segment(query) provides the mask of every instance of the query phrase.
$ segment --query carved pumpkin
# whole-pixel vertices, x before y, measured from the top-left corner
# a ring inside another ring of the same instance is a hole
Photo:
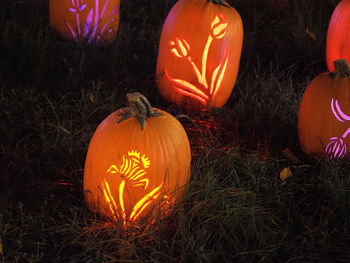
[[[348,136],[350,132],[350,70],[346,60],[336,60],[334,63],[335,71],[330,73],[329,72],[321,74],[314,78],[307,88],[302,99],[299,112],[298,128],[299,130],[299,140],[301,145],[306,152],[321,158],[327,156],[331,159],[340,159],[345,157],[349,157],[348,148],[350,145],[350,136]]]
[[[99,125],[91,140],[86,158],[84,174],[84,186],[85,198],[88,206],[106,216],[110,217],[126,226],[130,223],[135,223],[156,211],[163,215],[169,212],[176,199],[180,198],[190,174],[191,155],[189,142],[185,130],[177,119],[166,112],[155,108],[151,108],[147,99],[139,93],[133,93],[127,95],[130,106],[114,112]]]
[[[120,0],[50,0],[50,23],[53,28],[63,39],[79,41],[83,40],[89,43],[94,42],[100,42],[106,44],[108,44],[114,40],[118,31],[119,21]]]
[[[346,59],[349,63],[350,59],[350,0],[342,0],[336,7],[333,13],[329,24],[327,36],[326,51],[326,58],[328,69],[333,72],[334,70],[333,62],[338,59]]]
[[[165,99],[192,110],[216,108],[222,107],[229,98],[235,83],[238,71],[243,39],[243,28],[241,18],[237,11],[222,0],[179,0],[170,11],[164,23],[160,39],[158,59],[156,70],[158,90]]]

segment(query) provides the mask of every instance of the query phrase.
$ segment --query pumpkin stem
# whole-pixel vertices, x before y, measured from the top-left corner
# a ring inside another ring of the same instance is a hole
[[[341,78],[339,77],[345,78],[350,76],[350,70],[349,65],[347,61],[348,60],[343,59],[339,59],[334,61],[334,67],[335,69],[333,73],[333,77],[336,79],[337,78]]]
[[[215,4],[221,5],[226,7],[230,7],[226,2],[225,0],[208,0],[206,1],[211,2]]]
[[[118,124],[124,121],[132,118],[136,118],[139,121],[141,129],[144,130],[147,118],[162,116],[165,115],[156,111],[158,110],[153,110],[148,100],[145,96],[138,92],[133,92],[135,93],[131,93],[127,94],[127,99],[129,103],[129,107],[127,107],[122,109],[123,113],[120,115],[124,116],[118,121]]]

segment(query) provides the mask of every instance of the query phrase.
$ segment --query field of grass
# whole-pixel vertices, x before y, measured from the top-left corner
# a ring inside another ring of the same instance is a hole
[[[0,263],[21,262],[287,262],[350,262],[350,164],[345,162],[335,163],[314,160],[304,154],[298,143],[297,122],[299,104],[306,86],[316,75],[326,71],[325,44],[328,22],[338,0],[290,0],[284,8],[275,7],[272,0],[234,0],[228,1],[241,15],[244,26],[244,41],[238,78],[230,99],[223,108],[210,112],[187,112],[163,100],[156,89],[155,74],[159,39],[162,25],[175,0],[122,0],[120,24],[117,39],[110,47],[86,46],[62,42],[49,26],[47,0],[1,0],[0,5],[0,205]],[[154,107],[162,108],[174,115],[187,114],[201,129],[203,134],[211,145],[228,153],[224,154],[208,147],[200,138],[198,130],[186,119],[180,119],[188,134],[192,150],[192,172],[184,198],[166,219],[161,220],[150,228],[139,228],[125,231],[119,226],[88,210],[85,205],[82,187],[84,163],[89,142],[98,124],[112,112],[126,105],[126,94],[135,91],[143,93]],[[292,176],[285,181],[280,180],[280,172],[287,167],[291,168]],[[286,154],[286,148],[298,159],[297,164]]]

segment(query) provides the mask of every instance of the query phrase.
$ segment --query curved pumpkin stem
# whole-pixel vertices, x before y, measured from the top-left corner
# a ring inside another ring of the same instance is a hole
[[[348,60],[343,59],[339,59],[334,61],[334,68],[335,68],[334,72],[332,72],[334,78],[345,78],[350,76],[350,70],[349,65],[347,61]]]
[[[123,116],[118,122],[118,124],[124,121],[132,118],[136,118],[139,121],[141,129],[144,130],[147,118],[162,116],[165,115],[156,111],[158,110],[153,110],[148,100],[145,96],[138,92],[133,92],[135,93],[131,93],[127,94],[127,99],[129,103],[129,107],[124,108],[121,110],[125,113],[120,114]]]
[[[231,7],[224,1],[226,0],[207,0],[208,2],[212,2],[212,3],[221,5],[227,7]]]

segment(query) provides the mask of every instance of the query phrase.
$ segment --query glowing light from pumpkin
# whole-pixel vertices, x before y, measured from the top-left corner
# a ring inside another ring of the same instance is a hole
[[[102,189],[105,200],[109,207],[115,221],[118,221],[118,217],[123,220],[124,227],[127,222],[132,222],[139,218],[145,208],[154,202],[160,197],[163,184],[162,183],[153,189],[149,189],[149,180],[147,177],[147,170],[150,166],[151,162],[145,154],[141,155],[138,151],[129,151],[127,155],[122,157],[122,165],[112,164],[106,171],[108,175],[102,184]],[[146,194],[134,204],[131,211],[126,211],[125,206],[125,190],[135,189],[133,188],[141,188]],[[112,190],[108,181],[108,176],[120,176],[122,180],[118,187]],[[162,209],[169,209],[169,204],[173,203],[172,197],[164,194],[163,199]],[[118,195],[113,195],[114,191],[118,191]],[[119,200],[115,200],[114,196],[118,196]],[[163,212],[166,214],[167,210]]]
[[[186,59],[190,64],[196,76],[198,84],[202,87],[197,87],[196,85],[185,80],[175,78],[171,77],[165,68],[165,75],[173,85],[173,88],[178,92],[182,94],[193,98],[201,102],[202,104],[207,105],[208,101],[214,99],[221,88],[222,82],[226,71],[229,53],[226,47],[224,51],[224,58],[220,63],[213,71],[211,77],[210,85],[208,85],[207,76],[207,64],[209,51],[213,41],[222,39],[226,35],[228,23],[225,20],[224,12],[215,17],[211,24],[211,30],[204,48],[202,58],[201,71],[192,59],[190,55],[191,50],[190,45],[186,40],[177,38],[169,42],[170,51],[174,57],[181,59]]]
[[[108,16],[112,17],[111,22],[106,21],[98,33],[98,28],[99,20],[103,18],[106,14],[106,10],[110,0],[106,0],[106,1],[102,10],[100,14],[99,9],[99,0],[95,0],[95,7],[92,7],[89,12],[85,22],[83,26],[83,31],[81,25],[81,21],[80,12],[87,8],[91,8],[86,4],[85,5],[84,0],[72,0],[72,7],[68,8],[69,12],[76,15],[76,26],[72,25],[68,22],[65,23],[71,33],[72,37],[76,40],[83,37],[88,37],[88,42],[91,43],[96,36],[96,40],[100,40],[102,34],[106,32],[110,33],[113,31],[112,27],[112,23],[116,21],[116,17],[118,14],[118,6],[116,5]]]
[[[350,1],[346,0],[338,1],[339,2],[333,12],[329,23],[327,35],[326,48],[326,57],[327,65],[330,72],[334,71],[334,61],[338,59],[343,59],[350,60],[350,36],[349,32],[350,28],[349,18],[350,14]]]
[[[344,140],[350,132],[350,127],[349,127],[342,136],[341,138],[335,137],[330,138],[330,141],[326,147],[325,151],[330,158],[331,159],[336,159],[336,158],[340,159],[345,157],[347,151],[347,147],[345,143],[344,145]],[[341,109],[339,105],[338,100],[332,98],[331,103],[331,107],[333,114],[338,121],[343,123],[350,120],[350,116],[346,115]]]

